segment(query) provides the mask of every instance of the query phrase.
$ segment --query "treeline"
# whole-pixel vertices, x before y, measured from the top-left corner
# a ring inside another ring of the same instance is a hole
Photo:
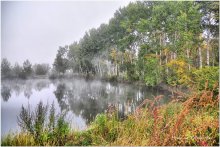
[[[119,81],[138,81],[143,82],[149,86],[153,86],[163,82],[173,86],[180,85],[204,85],[205,81],[209,80],[211,85],[218,80],[219,50],[219,1],[174,1],[144,1],[142,2],[131,2],[128,6],[121,8],[115,12],[114,16],[110,20],[108,24],[102,24],[97,28],[90,29],[78,42],[76,41],[69,45],[59,48],[50,73],[50,78],[58,78],[71,71],[78,74],[88,77],[98,77],[104,79]],[[20,71],[29,77],[29,71],[25,71],[27,65],[23,65],[22,70],[17,64],[14,68],[19,71],[15,76],[19,76]],[[40,65],[37,70],[41,67],[43,73],[39,72],[35,72],[35,74],[44,74],[48,73],[48,66],[43,67]],[[1,75],[9,75],[7,69],[2,67],[5,71]]]
[[[36,76],[45,76],[49,74],[50,68],[49,64],[44,64],[46,63],[40,64],[36,64],[32,65],[29,60],[25,60],[23,63],[23,65],[19,65],[18,63],[15,63],[13,67],[10,62],[5,58],[3,58],[1,62],[1,77],[4,78],[19,78],[24,79]]]
[[[165,82],[171,85],[188,85],[196,82],[195,79],[203,82],[203,86],[205,79],[218,80],[218,70],[219,58],[218,44],[219,36],[219,1],[213,1],[208,2],[200,1],[185,1],[167,2],[144,1],[130,3],[127,7],[121,8],[115,12],[114,17],[110,20],[108,24],[102,24],[97,29],[93,28],[87,32],[80,40],[64,47],[60,47],[53,65],[55,70],[59,73],[64,73],[69,69],[80,74],[90,76],[96,76],[104,78],[114,78],[115,80],[142,81],[151,86],[156,85],[161,82]]]

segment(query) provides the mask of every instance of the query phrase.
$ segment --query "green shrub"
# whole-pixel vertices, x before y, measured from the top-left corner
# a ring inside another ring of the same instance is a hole
[[[114,76],[110,76],[109,79],[110,82],[117,82],[118,80],[117,76],[113,75]]]
[[[218,83],[219,77],[219,67],[204,67],[200,69],[198,69],[193,71],[193,79],[192,77],[194,84],[195,82],[196,86],[199,90],[203,90],[205,88],[205,84],[208,80],[208,87],[206,87],[212,89],[214,84]]]
[[[107,120],[107,116],[104,114],[98,114],[95,119],[94,123],[93,124],[96,128],[97,126],[98,132],[103,133],[105,133]]]
[[[48,105],[44,106],[42,102],[40,102],[35,109],[34,113],[30,111],[29,107],[27,108],[22,107],[21,111],[18,117],[18,123],[24,132],[26,132],[33,136],[35,142],[40,145],[45,145],[45,143],[49,142],[53,144],[64,145],[65,145],[66,137],[70,130],[69,125],[64,119],[64,115],[62,114],[55,116],[55,113],[54,102],[51,106],[49,116],[48,113]]]

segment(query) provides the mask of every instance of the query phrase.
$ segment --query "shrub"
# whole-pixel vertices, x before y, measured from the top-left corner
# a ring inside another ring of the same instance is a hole
[[[70,130],[68,123],[64,121],[64,114],[59,114],[56,118],[55,113],[55,111],[54,104],[52,104],[50,109],[50,113],[48,116],[48,105],[44,106],[42,102],[40,102],[34,112],[31,112],[28,105],[28,108],[24,108],[23,105],[21,111],[18,117],[18,123],[24,132],[26,132],[31,135],[34,139],[35,142],[39,145],[45,145],[45,143],[49,142],[52,144],[65,145],[66,137]]]
[[[218,83],[219,77],[219,67],[204,67],[200,69],[198,69],[193,71],[193,78],[192,78],[198,89],[201,90],[205,88],[205,84],[208,80],[208,88],[212,89],[214,84]]]
[[[110,76],[109,79],[110,82],[117,82],[118,80],[117,76],[113,75],[114,76]]]

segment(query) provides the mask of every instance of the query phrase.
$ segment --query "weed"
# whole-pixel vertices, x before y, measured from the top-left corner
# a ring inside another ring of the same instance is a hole
[[[23,131],[18,134],[10,134],[4,138],[3,137],[2,145],[79,145],[125,145],[134,146],[138,145],[143,146],[172,146],[184,145],[195,146],[219,146],[219,122],[218,118],[219,114],[219,98],[217,90],[218,85],[215,85],[210,88],[207,83],[204,89],[189,96],[183,98],[184,102],[174,100],[164,105],[160,105],[160,101],[163,96],[158,96],[151,100],[146,99],[138,106],[134,114],[130,114],[125,120],[121,121],[117,118],[117,110],[112,112],[110,117],[109,114],[99,114],[86,131],[71,131],[67,122],[64,121],[64,115],[62,114],[56,116],[55,111],[54,104],[51,104],[49,116],[47,112],[48,111],[47,106],[43,106],[41,102],[36,109],[35,113],[31,113],[29,109],[22,106],[20,114],[18,118],[18,122]]]

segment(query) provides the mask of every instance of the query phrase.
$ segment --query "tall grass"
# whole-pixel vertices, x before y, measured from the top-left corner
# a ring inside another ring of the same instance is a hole
[[[21,133],[13,135],[10,134],[3,139],[2,145],[54,145],[65,145],[66,138],[70,130],[69,125],[64,119],[64,114],[55,115],[55,111],[54,104],[53,102],[51,106],[49,112],[48,111],[48,105],[44,106],[42,102],[39,102],[39,103],[33,112],[30,111],[30,107],[24,108],[22,105],[21,111],[18,117],[18,124],[20,127],[22,131]]]
[[[106,114],[99,114],[87,130],[83,131],[71,131],[68,124],[64,120],[63,116],[55,115],[55,110],[53,104],[50,108],[49,115],[48,113],[48,107],[41,104],[40,103],[34,113],[30,113],[28,109],[22,108],[19,118],[20,125],[24,131],[18,134],[10,134],[4,138],[3,137],[2,145],[75,145],[79,146],[92,145],[119,145],[136,146],[134,145],[143,146],[177,146],[181,145],[200,146],[208,146],[219,145],[219,95],[215,92],[219,85],[215,85],[211,90],[206,86],[204,90],[193,94],[187,97],[183,97],[184,103],[182,99],[175,99],[169,103],[164,105],[159,105],[163,96],[158,96],[153,99],[155,100],[144,100],[142,103],[133,114],[129,115],[126,119],[122,121],[117,118],[117,110],[110,115]]]

